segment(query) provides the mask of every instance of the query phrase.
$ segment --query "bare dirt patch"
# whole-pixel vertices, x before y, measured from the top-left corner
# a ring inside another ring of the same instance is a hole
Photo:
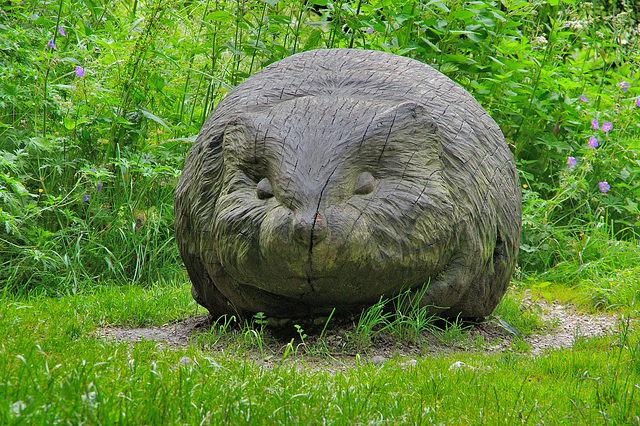
[[[484,352],[500,352],[512,349],[515,338],[513,332],[495,319],[476,324],[464,324],[464,329],[447,335],[445,331],[422,334],[419,342],[412,342],[383,333],[377,334],[366,347],[357,347],[354,342],[355,318],[332,319],[326,329],[324,323],[298,322],[304,331],[300,332],[292,323],[288,326],[265,327],[261,337],[263,346],[262,354],[258,352],[257,345],[251,343],[251,336],[245,336],[247,344],[243,352],[257,360],[261,360],[267,364],[281,358],[288,351],[295,350],[297,355],[303,354],[313,363],[324,364],[332,358],[343,366],[350,365],[357,355],[375,364],[397,356],[411,358],[468,350]],[[590,314],[578,311],[573,306],[525,298],[522,303],[524,308],[538,310],[542,319],[548,326],[543,330],[523,337],[530,355],[540,355],[546,350],[572,347],[577,338],[587,338],[614,333],[619,325],[619,317],[609,314]],[[233,338],[233,332],[244,333],[239,329],[231,329],[225,334],[209,339],[212,322],[205,314],[158,327],[128,328],[116,327],[102,328],[97,331],[96,335],[107,340],[131,342],[154,341],[162,346],[179,347],[201,343],[213,352],[227,349],[232,345],[238,345],[238,334]],[[301,334],[305,335],[303,343]]]
[[[548,333],[533,334],[525,339],[531,344],[531,353],[538,356],[545,350],[571,347],[577,338],[587,338],[614,333],[620,325],[620,316],[609,314],[601,314],[593,315],[577,311],[573,305],[564,305],[557,303],[548,303],[543,299],[534,301],[526,297],[522,304],[539,308],[543,319],[554,326]]]

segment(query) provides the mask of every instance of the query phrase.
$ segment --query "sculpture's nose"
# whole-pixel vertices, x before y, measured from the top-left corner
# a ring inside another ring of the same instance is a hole
[[[323,224],[323,218],[319,213],[315,213],[312,217],[312,219],[305,220],[305,218],[297,219],[294,225],[294,238],[301,244],[310,248],[324,239],[326,235],[326,228]]]

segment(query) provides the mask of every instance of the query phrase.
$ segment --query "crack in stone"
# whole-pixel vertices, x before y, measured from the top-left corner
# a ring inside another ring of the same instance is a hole
[[[307,282],[312,292],[316,292],[312,282],[313,266],[313,256],[314,236],[316,229],[320,230],[322,226],[322,217],[320,214],[320,206],[322,201],[323,195],[330,181],[338,166],[336,166],[332,171],[326,181],[322,189],[321,189],[314,215],[313,216],[313,220],[310,232],[310,239],[308,255],[308,260],[309,270],[307,274]]]
[[[385,151],[389,141],[397,116],[397,110],[394,115],[386,137],[384,145],[382,149],[378,158],[378,165],[379,165],[383,155]]]

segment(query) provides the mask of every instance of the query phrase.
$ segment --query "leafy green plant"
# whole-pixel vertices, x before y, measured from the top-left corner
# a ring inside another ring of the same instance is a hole
[[[303,345],[305,345],[305,340],[308,336],[304,333],[304,329],[299,325],[298,324],[294,324],[294,326],[300,338],[302,346]]]

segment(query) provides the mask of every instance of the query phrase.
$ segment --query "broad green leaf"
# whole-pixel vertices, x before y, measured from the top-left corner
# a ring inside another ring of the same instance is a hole
[[[166,124],[164,120],[150,112],[150,111],[144,108],[141,108],[140,111],[145,117],[159,124],[164,127],[168,130],[170,130],[170,127]]]
[[[213,11],[208,14],[206,18],[207,21],[224,21],[228,20],[232,18],[230,14],[226,11]]]
[[[71,130],[75,129],[78,125],[88,122],[90,122],[90,120],[86,118],[81,118],[77,120],[72,116],[70,116],[66,115],[65,117],[64,115],[64,120],[63,124],[67,130]]]
[[[424,37],[420,37],[421,40],[432,48],[434,51],[439,52],[440,52],[440,49],[433,43]]]
[[[53,84],[52,87],[56,87],[64,89],[72,90],[76,89],[76,86],[74,85],[56,84]]]
[[[303,50],[310,50],[315,49],[318,45],[321,39],[322,35],[322,31],[319,29],[314,29],[311,33],[309,37],[306,41],[304,45]]]
[[[522,0],[516,0],[514,1],[505,1],[503,2],[506,8],[513,11],[518,10],[530,4],[526,1]]]
[[[475,19],[476,21],[480,23],[486,27],[493,27],[496,25],[495,21],[487,16],[483,15],[477,15]]]
[[[450,11],[450,9],[445,5],[443,0],[431,0],[427,5],[429,6],[434,5],[438,7],[444,11],[445,12],[449,13]]]
[[[142,18],[139,18],[135,21],[132,24],[130,30],[129,28],[129,33],[133,32],[145,18],[144,17],[140,17]]]

